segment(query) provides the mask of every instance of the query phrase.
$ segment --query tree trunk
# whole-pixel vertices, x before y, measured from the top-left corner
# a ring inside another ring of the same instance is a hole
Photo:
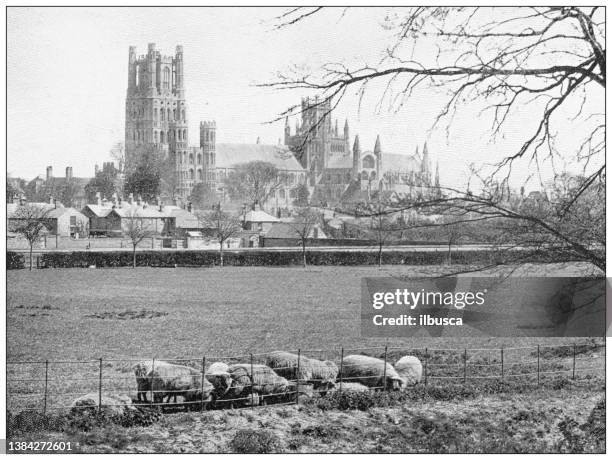
[[[451,252],[452,240],[449,240],[448,247],[448,265],[451,265]]]
[[[378,264],[380,270],[382,267],[382,250],[383,244],[381,240],[379,243]]]
[[[32,270],[33,262],[33,243],[30,244],[29,261],[29,268],[30,272]]]
[[[220,267],[222,267],[224,266],[223,249],[223,241],[220,241]]]
[[[305,269],[307,267],[306,252],[306,243],[305,239],[302,240],[303,258],[303,265]]]
[[[136,266],[136,246],[134,243],[133,248],[133,267],[135,270]]]

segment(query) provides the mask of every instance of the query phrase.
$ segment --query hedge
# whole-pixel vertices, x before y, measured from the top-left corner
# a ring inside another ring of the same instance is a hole
[[[15,269],[21,269],[25,268],[25,259],[24,254],[11,251],[7,251],[7,255],[6,264],[8,270]]]
[[[74,251],[72,252],[47,252],[40,255],[40,266],[52,268],[121,267],[132,266],[132,253],[128,251]],[[177,250],[151,250],[136,252],[136,266],[163,267],[186,266],[213,266],[219,263],[218,251],[208,250],[193,251]],[[229,251],[224,253],[224,264],[230,266],[283,266],[302,265],[302,251],[298,250],[280,252],[267,250]],[[307,251],[307,264],[312,265],[334,265],[341,266],[378,265],[378,253],[374,251]],[[446,263],[447,251],[416,251],[396,250],[382,252],[382,263],[392,265],[436,265]],[[503,255],[496,251],[484,250],[467,250],[465,251],[453,251],[452,258],[453,264],[466,265],[488,265],[498,263],[509,263],[514,262],[507,252]],[[521,250],[520,262],[559,262],[563,259],[559,254],[536,252],[529,254]],[[21,254],[7,252],[7,261],[17,260]],[[23,268],[23,259],[20,266],[18,262],[14,264],[7,263],[7,269]]]

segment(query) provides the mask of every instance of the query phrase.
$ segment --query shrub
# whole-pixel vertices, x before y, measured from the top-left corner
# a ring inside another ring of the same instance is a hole
[[[11,251],[7,251],[6,266],[8,270],[15,269],[25,269],[25,259],[23,254]]]
[[[272,432],[268,430],[263,430],[243,429],[238,431],[230,443],[230,448],[233,453],[243,453],[241,454],[254,453],[263,454],[276,452],[280,450],[281,444],[279,438]]]
[[[90,266],[103,267],[127,267],[132,265],[132,254],[128,251],[112,251],[106,252],[87,251],[59,252],[44,253],[39,261],[44,267],[61,268],[85,268]],[[140,251],[136,253],[136,266],[161,267],[190,266],[212,266],[218,263],[218,252],[210,250],[192,251]],[[224,256],[224,264],[234,266],[281,266],[302,265],[302,253],[298,250],[279,252],[263,249],[255,251],[238,251],[226,252]],[[359,251],[329,251],[325,252],[311,251],[307,253],[307,263],[311,265],[332,265],[337,266],[378,265],[378,256],[377,252]],[[416,251],[396,250],[383,252],[382,263],[393,265],[434,265],[444,263],[447,255],[444,251]],[[493,256],[490,251],[482,250],[458,251],[454,256],[454,263],[464,265],[489,264]],[[532,257],[528,257],[522,261],[541,262],[552,261],[549,254],[533,253]]]

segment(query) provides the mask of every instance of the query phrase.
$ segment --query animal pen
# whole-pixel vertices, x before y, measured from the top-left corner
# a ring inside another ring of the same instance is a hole
[[[253,380],[255,366],[265,364],[268,353],[251,353],[230,357],[207,355],[189,358],[156,358],[149,361],[161,361],[188,366],[198,369],[204,379],[212,363],[241,364],[249,371],[248,376],[254,384],[247,385],[237,397],[219,400],[218,408],[230,407],[231,403],[253,407],[262,404],[300,404],[301,399],[314,394],[332,391],[345,392],[347,384],[355,380],[343,363],[346,356],[357,354],[379,358],[385,362],[379,385],[369,387],[370,391],[387,390],[385,383],[386,363],[394,364],[401,356],[412,355],[422,362],[423,372],[421,380],[417,385],[443,385],[447,382],[462,384],[494,380],[520,381],[538,387],[554,384],[555,379],[566,378],[573,385],[579,385],[593,378],[605,376],[605,341],[593,341],[586,343],[498,348],[473,348],[453,349],[433,348],[379,347],[324,350],[292,350],[298,357],[295,375],[300,376],[300,357],[305,357],[332,361],[338,366],[338,373],[334,389],[316,389],[316,383],[295,379],[290,380],[291,390],[278,393],[266,393],[262,400],[257,390],[257,372]],[[132,366],[144,359],[124,358],[100,358],[95,360],[65,361],[7,361],[7,410],[14,413],[23,410],[36,410],[44,413],[69,410],[76,398],[88,395],[92,408],[112,406],[116,395],[127,395],[135,402],[138,388]],[[149,391],[150,399],[137,403],[152,406],[185,407],[184,401],[173,402],[167,401],[155,402]],[[202,392],[202,399],[188,403],[197,410],[208,408]],[[205,380],[200,379],[203,388]]]

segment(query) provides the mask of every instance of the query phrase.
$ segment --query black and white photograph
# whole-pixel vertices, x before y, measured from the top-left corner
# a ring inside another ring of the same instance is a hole
[[[1,452],[12,454],[606,454],[606,448],[606,59],[606,9],[603,3],[588,6],[556,5],[258,6],[6,5],[5,296]]]

